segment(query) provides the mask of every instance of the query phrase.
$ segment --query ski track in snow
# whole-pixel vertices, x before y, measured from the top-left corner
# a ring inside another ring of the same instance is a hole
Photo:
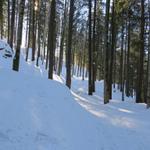
[[[150,126],[149,117],[147,117],[148,113],[149,115],[149,110],[146,110],[146,106],[143,104],[139,105],[135,104],[133,99],[127,98],[126,98],[125,102],[121,102],[121,93],[117,91],[113,93],[113,97],[109,104],[105,105],[103,103],[103,83],[102,81],[97,83],[96,85],[98,90],[97,91],[93,96],[89,96],[87,93],[88,89],[87,81],[80,81],[82,80],[77,81],[77,80],[73,78],[73,85],[75,85],[75,87],[73,86],[72,90],[72,94],[77,102],[89,112],[96,116],[100,119],[101,122],[106,123],[107,121],[107,125],[102,127],[103,129],[100,134],[102,134],[102,136],[106,140],[112,144],[107,144],[109,145],[113,145],[112,149],[117,150],[124,149],[122,146],[124,145],[126,149],[139,150],[146,150],[150,149],[146,146],[145,142],[150,142],[150,134],[149,130],[147,130]],[[117,100],[113,99],[117,97]],[[147,113],[147,114],[145,117],[145,113]]]
[[[115,90],[116,92],[113,93],[113,97],[109,104],[105,105],[103,103],[103,81],[97,82],[96,85],[96,93],[94,93],[92,97],[87,94],[88,81],[87,80],[83,81],[80,77],[78,78],[74,76],[72,79],[72,87],[71,92],[74,98],[77,102],[78,103],[89,112],[95,116],[98,117],[101,122],[101,126],[103,122],[105,124],[107,124],[102,126],[102,128],[99,128],[102,139],[101,138],[100,143],[103,145],[101,149],[107,150],[108,149],[121,150],[125,148],[125,149],[138,150],[148,150],[150,149],[148,145],[145,143],[150,143],[150,130],[148,130],[150,127],[150,119],[148,115],[150,114],[150,110],[146,110],[146,105],[144,104],[135,104],[133,98],[129,98],[125,97],[125,101],[123,103],[121,100],[121,94],[119,91]],[[65,80],[63,76],[61,76],[61,80],[65,83]],[[107,145],[114,145],[111,147],[104,147]]]

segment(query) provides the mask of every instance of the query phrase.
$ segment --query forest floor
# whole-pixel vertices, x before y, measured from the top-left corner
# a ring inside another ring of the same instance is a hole
[[[3,57],[5,52],[3,49],[0,53],[0,150],[76,150],[150,150],[150,110],[146,110],[146,105],[142,104],[135,104],[134,99],[125,97],[125,101],[121,102],[121,94],[117,89],[113,89],[113,97],[109,104],[105,105],[103,103],[103,81],[96,81],[96,93],[92,96],[88,96],[87,91],[88,80],[81,81],[83,80],[79,77],[74,76],[72,80],[72,87],[71,92],[64,86],[64,74],[65,70],[63,70],[63,75],[59,78],[56,74],[53,79],[57,81],[47,80],[47,71],[45,71],[43,66],[37,67],[31,62],[26,63],[23,56],[21,56],[20,63],[20,72],[18,73],[11,70],[12,66],[12,58]],[[7,50],[10,51],[9,46],[7,46]],[[4,45],[0,44],[0,49]]]

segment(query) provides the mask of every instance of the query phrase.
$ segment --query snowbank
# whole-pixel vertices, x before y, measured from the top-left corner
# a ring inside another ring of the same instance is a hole
[[[0,40],[0,68],[4,68],[2,67],[7,68],[9,68],[10,70],[12,63],[13,57],[13,53],[11,48],[10,47],[7,43],[8,42],[6,42],[2,40]]]

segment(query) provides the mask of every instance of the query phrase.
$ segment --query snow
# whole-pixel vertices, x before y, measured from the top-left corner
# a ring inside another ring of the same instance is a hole
[[[15,72],[3,70],[1,70],[1,75],[0,82],[2,86],[0,86],[1,95],[0,116],[0,149],[12,149],[22,150],[29,149],[35,150],[40,149],[44,150],[51,149],[57,149],[55,150],[64,149],[72,150],[81,148],[84,149],[91,148],[97,143],[99,139],[95,137],[96,131],[89,133],[87,132],[96,127],[92,122],[98,121],[96,118],[89,114],[76,103],[73,99],[69,91],[66,87],[59,83],[55,81],[47,81],[46,79],[42,79],[21,74],[21,75]],[[86,138],[82,137],[86,136]]]
[[[10,68],[12,64],[12,62],[13,53],[10,47],[7,43],[6,41],[0,40],[0,68],[5,67],[5,68],[10,69]],[[12,57],[8,57],[5,55],[9,54],[12,55]]]
[[[0,51],[0,120],[0,150],[79,150],[150,150],[150,110],[148,110],[144,104],[135,104],[134,99],[125,97],[125,101],[121,102],[121,93],[116,89],[113,95],[113,97],[109,104],[105,105],[103,103],[103,81],[97,81],[96,86],[97,92],[92,96],[88,96],[87,91],[87,87],[88,81],[86,80],[82,81],[80,77],[72,77],[72,87],[71,92],[64,84],[64,74],[60,77],[53,75],[56,81],[48,80],[47,77],[47,71],[45,71],[43,66],[36,67],[30,60],[26,64],[22,55],[21,58],[20,72],[18,73],[11,70],[12,64],[12,58],[3,58],[4,51]],[[0,47],[5,43],[0,41]]]
[[[77,78],[73,78],[73,85],[72,93],[74,96],[76,101],[84,108],[93,115],[98,117],[100,121],[100,124],[103,124],[102,129],[104,130],[104,134],[100,136],[100,140],[102,138],[106,140],[108,145],[109,145],[113,146],[108,148],[109,147],[103,148],[105,149],[128,150],[149,150],[150,148],[149,144],[147,143],[150,143],[150,130],[149,132],[150,124],[150,111],[146,109],[146,105],[144,104],[135,104],[135,100],[131,98],[126,97],[124,102],[121,101],[121,93],[116,89],[116,93],[113,93],[113,97],[109,104],[105,105],[103,103],[103,81],[96,82],[96,89],[97,89],[96,93],[92,96],[88,96],[87,93],[87,84],[88,84],[87,80],[83,81],[82,82],[79,78],[77,81]],[[101,145],[104,145],[104,146],[101,147],[105,147],[105,143]]]

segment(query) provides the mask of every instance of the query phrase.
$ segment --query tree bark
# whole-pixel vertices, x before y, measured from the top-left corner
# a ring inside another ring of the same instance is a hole
[[[64,46],[65,35],[66,29],[67,14],[66,0],[65,2],[64,15],[62,21],[62,27],[61,38],[60,49],[59,58],[58,69],[58,73],[57,73],[60,77],[60,74],[62,70],[63,60]]]
[[[112,9],[112,13],[111,28],[111,33],[112,31],[111,40],[111,50],[110,54],[111,52],[110,61],[110,66],[111,64],[110,71],[110,77],[109,82],[110,86],[109,84],[110,88],[109,93],[109,98],[112,99],[112,89],[113,77],[114,63],[114,54],[115,48],[116,42],[115,44],[116,40],[115,41],[116,34],[116,30],[115,29],[116,23],[115,19],[116,20],[115,5],[115,0],[113,0]]]
[[[11,21],[11,33],[10,42],[10,46],[13,50],[13,45],[14,31],[15,17],[15,12],[16,0],[13,0],[12,3],[12,8]]]
[[[92,2],[93,1],[89,0],[89,36],[88,43],[89,41],[88,45],[89,43],[88,47],[89,63],[88,70],[89,74],[87,75],[89,75],[88,80],[88,94],[91,95],[92,95],[93,90],[92,75],[93,74],[92,71],[92,44],[91,46],[92,42],[92,34],[91,36],[92,32],[92,19],[91,21],[92,17],[91,15],[92,11],[91,13],[92,6]]]
[[[50,11],[51,9],[50,14],[49,25],[48,40],[48,47],[49,55],[48,53],[49,57],[49,64],[48,77],[49,79],[53,79],[53,74],[54,60],[55,54],[54,56],[55,42],[55,32],[56,26],[55,28],[56,24],[56,19],[55,21],[56,15],[56,1],[54,0],[51,1],[51,6]]]
[[[104,104],[110,103],[109,102],[110,96],[109,98],[110,91],[109,76],[109,43],[108,41],[109,37],[108,33],[109,29],[109,14],[110,4],[110,0],[107,0],[106,3],[106,9],[105,24],[105,50],[104,54],[105,52],[104,57]]]
[[[66,66],[67,64],[66,69],[66,85],[69,87],[67,88],[71,88],[71,73],[72,59],[71,61],[72,55],[72,40],[73,28],[73,24],[74,10],[74,0],[70,0],[70,7],[69,18],[69,22],[68,37],[67,51],[67,55]]]
[[[130,41],[131,37],[130,39],[131,25],[130,16],[131,18],[130,14],[131,16],[130,11],[130,10],[129,8],[128,15],[128,44],[127,53],[127,57],[126,72],[126,96],[129,97],[130,95],[130,91],[129,93],[130,89],[130,80],[129,76],[130,72]]]
[[[140,38],[140,42],[139,57],[139,62],[137,74],[137,82],[136,97],[136,102],[138,103],[142,103],[144,102],[143,85],[143,78],[144,68],[143,70],[144,64],[144,33],[145,21],[144,10],[145,12],[144,7],[144,0],[141,0],[141,25]]]
[[[22,35],[23,23],[24,10],[25,4],[25,0],[21,0],[20,2],[19,9],[20,7],[19,12],[19,18],[18,25],[18,29],[17,34],[18,32],[17,37],[17,43],[15,56],[13,60],[13,70],[15,71],[19,71],[19,66],[20,52],[21,43],[22,39]]]

